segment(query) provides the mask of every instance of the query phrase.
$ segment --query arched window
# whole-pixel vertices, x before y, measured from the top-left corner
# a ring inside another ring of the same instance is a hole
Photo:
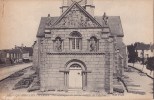
[[[70,49],[73,50],[81,50],[82,44],[82,36],[79,32],[75,31],[71,33],[70,36]]]
[[[54,41],[54,50],[60,52],[58,51],[62,51],[62,46],[63,48],[62,42],[63,42],[61,38],[60,37],[56,37]]]
[[[89,41],[89,47],[91,52],[93,52],[94,50],[94,52],[98,51],[99,47],[99,43],[97,38],[93,36],[92,36]]]

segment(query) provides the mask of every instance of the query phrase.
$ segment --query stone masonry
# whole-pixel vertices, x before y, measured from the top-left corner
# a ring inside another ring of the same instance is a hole
[[[83,1],[81,6],[79,2],[75,0],[73,1],[71,6],[70,4],[67,9],[63,6],[62,9],[65,9],[60,17],[51,17],[49,14],[47,18],[42,18],[40,24],[37,35],[37,41],[34,45],[34,64],[37,68],[38,74],[40,81],[40,87],[41,91],[49,91],[54,90],[69,91],[71,85],[74,88],[78,88],[84,91],[104,91],[108,93],[113,93],[113,75],[117,75],[114,77],[119,77],[117,69],[122,71],[124,66],[123,64],[124,62],[123,57],[125,55],[120,55],[120,53],[124,54],[121,49],[114,44],[122,43],[122,39],[116,43],[118,37],[123,37],[122,28],[121,26],[117,26],[120,22],[119,17],[113,18],[114,17],[109,17],[105,14],[101,17],[94,17],[93,14],[91,15],[84,8],[84,0]],[[76,84],[69,82],[70,78],[73,78],[77,80]],[[83,83],[81,85],[77,84],[80,83],[79,80]],[[119,48],[120,52],[116,53]],[[74,73],[70,74],[73,69]],[[92,0],[90,0],[90,2],[92,6]],[[68,1],[70,0],[64,0],[65,2]],[[122,58],[116,58],[120,56]],[[93,10],[93,5],[92,8]]]

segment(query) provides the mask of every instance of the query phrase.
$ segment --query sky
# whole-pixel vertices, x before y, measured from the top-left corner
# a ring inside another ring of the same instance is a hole
[[[45,17],[49,14],[52,16],[60,16],[60,8],[59,8],[62,4],[62,0],[0,0],[0,49],[8,49],[12,48],[16,45],[21,46],[19,45],[24,44],[26,46],[32,46],[32,45],[36,39],[36,36],[41,17]],[[102,16],[105,11],[108,16],[120,16],[122,24],[124,35],[124,43],[127,45],[136,42],[141,42],[148,43],[153,42],[153,0],[94,0],[95,10],[95,15],[98,16]]]

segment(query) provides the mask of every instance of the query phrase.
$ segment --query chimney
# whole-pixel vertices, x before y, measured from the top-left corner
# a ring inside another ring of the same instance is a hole
[[[24,44],[21,44],[21,48],[25,47],[24,46]]]
[[[48,14],[48,18],[50,18],[50,14]]]
[[[15,49],[17,47],[15,44]]]

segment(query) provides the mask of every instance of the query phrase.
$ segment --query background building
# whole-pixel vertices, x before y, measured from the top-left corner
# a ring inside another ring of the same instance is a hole
[[[22,45],[20,46],[16,46],[15,44],[15,48],[4,50],[0,50],[0,64],[7,65],[14,64],[18,64],[19,63],[32,61],[33,52],[33,48],[31,47],[27,47]]]
[[[154,44],[153,46],[150,42],[150,44],[146,44],[138,42],[134,44],[136,44],[136,50],[138,53],[138,57],[142,58],[153,57],[154,48]]]

